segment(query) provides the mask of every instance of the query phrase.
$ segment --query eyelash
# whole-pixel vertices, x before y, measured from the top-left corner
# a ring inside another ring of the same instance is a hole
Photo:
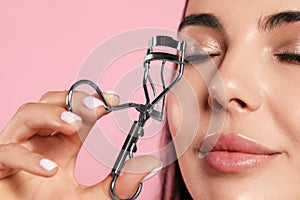
[[[222,54],[218,54],[214,53],[215,54],[198,54],[187,56],[186,57],[186,61],[189,63],[194,63],[208,61],[206,60],[211,59],[217,56],[219,56]]]
[[[288,63],[298,65],[300,65],[300,54],[294,53],[281,53],[279,54],[275,54],[275,55],[279,61]],[[186,57],[186,61],[189,63],[194,63],[207,61],[208,59],[212,59],[215,57],[220,56],[220,54],[219,54],[213,53],[215,54],[198,54],[187,56]]]
[[[275,55],[278,59],[280,61],[292,64],[299,65],[300,65],[300,54],[294,53],[282,53],[278,54],[275,54]]]

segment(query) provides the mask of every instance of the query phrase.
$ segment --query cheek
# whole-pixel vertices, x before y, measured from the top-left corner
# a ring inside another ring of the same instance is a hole
[[[172,139],[174,143],[176,151],[178,157],[182,155],[191,144],[193,141],[197,133],[199,118],[198,120],[199,112],[197,99],[191,90],[189,93],[187,90],[177,90],[169,95],[167,103],[167,116],[169,127],[170,132],[172,136]],[[183,94],[182,91],[186,91]]]
[[[170,132],[172,136],[176,151],[178,157],[179,156],[190,147],[196,146],[193,143],[197,143],[202,134],[207,128],[209,123],[210,115],[208,107],[208,93],[206,85],[201,76],[196,74],[192,69],[186,69],[185,73],[183,78],[171,93],[169,94],[167,102],[167,116]]]
[[[168,97],[167,100],[167,116],[169,128],[173,138],[174,136],[175,138],[175,134],[178,130],[181,125],[182,119],[182,109],[180,102],[178,98],[180,98],[175,93],[171,92]]]
[[[281,80],[273,84],[273,90],[269,90],[267,99],[267,103],[268,109],[273,120],[273,126],[277,128],[279,134],[272,136],[277,137],[280,142],[280,147],[288,154],[289,158],[296,161],[300,164],[300,102],[300,93],[297,92],[300,81],[291,81],[294,79],[290,79],[290,81],[285,81]]]
[[[269,115],[265,120],[271,119],[273,123],[268,123],[277,130],[272,134],[272,137],[278,137],[278,141],[281,141],[281,147],[288,151],[293,149],[296,147],[291,148],[294,144],[300,148],[300,102],[300,95],[299,91],[300,79],[300,70],[296,68],[291,68],[291,66],[276,66],[276,70],[268,71],[262,80],[263,84],[260,85],[263,91],[264,99],[264,104],[266,111]]]
[[[200,104],[199,94],[201,93],[201,89],[197,92],[196,88],[187,87],[187,83],[183,84],[184,83],[180,82],[173,92],[169,94],[167,101],[167,116],[169,128],[176,151],[177,157],[179,158],[179,162],[182,174],[186,185],[190,191],[192,190],[193,192],[190,194],[196,194],[196,198],[193,195],[193,199],[200,199],[199,193],[204,194],[199,191],[193,191],[196,188],[190,188],[191,185],[197,185],[201,184],[198,179],[199,173],[193,173],[200,170],[196,166],[198,165],[199,159],[195,159],[195,152],[193,146],[193,142],[197,141],[198,134],[199,130],[200,112],[199,108]],[[191,84],[191,79],[188,84]]]
[[[175,131],[171,133],[177,134],[176,133],[179,127],[185,123],[190,123],[185,119],[197,118],[200,116],[200,112],[204,112],[208,107],[208,93],[207,86],[201,75],[203,73],[191,68],[186,67],[183,77],[180,81],[170,93],[167,100],[167,115],[169,124]]]

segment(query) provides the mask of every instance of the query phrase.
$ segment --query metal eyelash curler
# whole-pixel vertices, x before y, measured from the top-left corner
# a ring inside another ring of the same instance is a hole
[[[137,121],[134,121],[132,126],[121,149],[111,172],[113,176],[110,187],[110,193],[114,200],[121,200],[115,192],[115,185],[122,168],[127,157],[133,158],[133,154],[137,151],[137,140],[144,135],[144,126],[149,117],[162,122],[164,118],[165,98],[167,93],[170,91],[181,78],[183,74],[185,62],[186,41],[177,41],[168,36],[154,36],[149,42],[149,44],[145,58],[143,63],[144,67],[143,82],[143,88],[146,100],[146,104],[139,104],[130,102],[116,106],[110,107],[106,101],[100,88],[94,83],[88,80],[80,80],[73,84],[68,93],[66,100],[67,109],[72,112],[72,107],[71,103],[73,92],[78,85],[86,84],[93,87],[105,105],[105,109],[107,112],[120,110],[130,108],[135,108],[139,113],[139,117]],[[153,61],[162,61],[161,65],[160,76],[163,91],[158,96],[156,93],[156,89],[149,73],[150,67],[150,63]],[[178,75],[175,77],[170,85],[166,87],[165,83],[164,70],[166,62],[176,63],[179,66]],[[173,54],[159,51],[154,52],[153,47],[167,47],[176,50],[177,54]],[[142,188],[142,184],[141,182],[134,195],[128,199],[132,200],[136,199],[140,193]],[[152,89],[154,98],[151,102],[147,86],[148,81]],[[160,101],[162,101],[162,105],[160,110],[155,109]]]

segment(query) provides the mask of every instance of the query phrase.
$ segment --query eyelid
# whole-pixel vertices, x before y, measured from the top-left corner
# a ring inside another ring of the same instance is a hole
[[[206,62],[210,60],[215,60],[214,57],[218,57],[222,55],[224,51],[224,47],[221,45],[220,41],[215,38],[210,37],[206,36],[200,37],[200,35],[198,39],[187,43],[186,58],[187,62],[196,64],[197,63],[201,63]]]
[[[288,44],[281,47],[274,52],[274,54],[278,54],[291,53],[297,54],[300,53],[300,41],[297,42]]]
[[[209,52],[207,51],[212,52],[219,53],[221,50],[221,45],[215,40],[209,40],[205,42],[203,47],[204,51],[207,50],[206,52]]]
[[[186,55],[206,54],[212,55],[211,54],[215,55],[217,54],[221,54],[222,49],[218,43],[218,42],[211,40],[210,40],[203,42],[201,45],[195,42],[193,42],[189,43],[186,51]]]

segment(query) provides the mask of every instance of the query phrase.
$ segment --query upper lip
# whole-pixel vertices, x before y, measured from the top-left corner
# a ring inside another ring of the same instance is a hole
[[[237,152],[248,154],[267,155],[269,155],[278,154],[279,152],[270,149],[245,136],[241,134],[233,134],[235,133],[227,134],[222,133],[218,135],[216,134],[207,137],[203,140],[200,151],[202,154],[206,154],[210,152],[218,151]]]

